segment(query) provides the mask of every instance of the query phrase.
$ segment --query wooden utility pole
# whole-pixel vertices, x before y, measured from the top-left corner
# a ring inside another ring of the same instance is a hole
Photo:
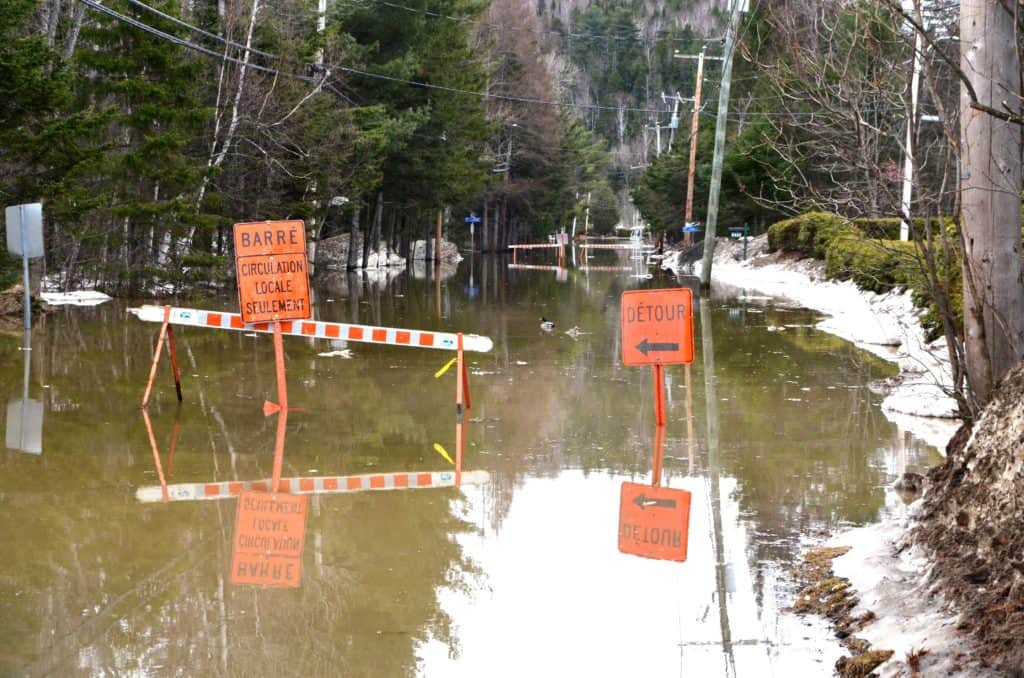
[[[962,0],[960,11],[961,71],[970,82],[961,84],[961,187],[962,223],[965,255],[963,272],[965,349],[969,387],[974,397],[975,412],[989,401],[994,387],[1001,377],[1024,357],[1024,287],[1021,262],[1021,126],[973,108],[972,87],[978,103],[1021,119],[1020,59],[1016,50],[1015,17],[1000,3],[989,0]]]
[[[703,250],[702,267],[700,279],[702,289],[708,289],[710,285],[711,271],[716,237],[718,205],[724,157],[724,150],[735,40],[741,13],[746,7],[746,0],[733,0],[733,6],[726,32],[723,59],[723,68],[716,121],[713,163]]]
[[[697,57],[698,62],[694,94],[694,102],[691,121],[687,188],[685,208],[685,224],[692,223],[695,166],[698,140],[699,116],[700,111],[705,50],[703,48]],[[685,57],[678,55],[681,59]]]

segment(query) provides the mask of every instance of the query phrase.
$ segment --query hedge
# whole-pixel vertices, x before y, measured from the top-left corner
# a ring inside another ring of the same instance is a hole
[[[839,235],[857,230],[849,220],[834,214],[823,212],[810,212],[771,225],[768,230],[768,247],[770,252],[779,251],[796,253],[804,257],[824,258],[829,243]]]
[[[852,220],[852,223],[860,229],[866,237],[885,240],[899,240],[902,220],[896,217],[876,218],[863,217]],[[916,217],[911,220],[913,227],[913,234],[917,239],[923,236],[926,227],[930,227],[933,234],[937,234],[940,225],[945,226],[949,234],[956,233],[952,218],[946,217],[928,219]]]
[[[830,242],[827,248],[825,259],[827,277],[842,280],[852,280],[861,288],[882,294],[898,287],[910,287],[915,279],[915,269],[919,266],[916,257],[916,246],[910,242],[857,237],[851,233]]]
[[[942,336],[943,330],[937,307],[932,299],[926,273],[914,242],[898,241],[900,220],[896,218],[847,220],[837,215],[821,212],[812,212],[770,225],[768,232],[769,251],[792,252],[804,257],[824,258],[826,276],[831,279],[852,280],[860,288],[878,293],[884,293],[897,288],[910,289],[915,305],[925,310],[921,320],[929,341]],[[958,331],[962,324],[962,282],[958,248],[954,247],[950,251],[953,258],[948,272],[949,280],[945,280],[946,273],[940,273],[940,278],[951,288],[946,292]],[[951,219],[916,220],[916,233],[922,233],[927,222],[935,233],[939,225],[952,229]],[[936,251],[936,265],[939,271],[945,271],[946,264],[944,251]]]

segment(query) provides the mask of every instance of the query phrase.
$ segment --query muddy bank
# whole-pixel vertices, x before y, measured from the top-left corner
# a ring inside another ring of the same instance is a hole
[[[847,644],[855,659],[861,646],[893,653],[874,669],[880,677],[954,675],[967,677],[1024,676],[1024,476],[1024,365],[1019,366],[1005,377],[973,429],[961,428],[946,447],[946,462],[930,470],[923,498],[913,503],[904,516],[845,532],[829,540],[830,547],[851,547],[807,586],[794,608],[820,613],[835,622],[837,635],[845,634],[851,621],[870,620],[855,630],[858,645]]]
[[[0,292],[0,332],[11,333],[23,330],[24,326],[24,287],[18,284]],[[44,308],[37,298],[31,297],[32,317],[37,318]]]
[[[924,548],[933,562],[929,580],[960,613],[957,631],[970,639],[978,665],[992,669],[997,675],[1024,676],[1024,365],[1017,366],[1003,380],[972,430],[962,429],[950,443],[946,462],[929,473],[930,486],[910,535],[911,542]]]

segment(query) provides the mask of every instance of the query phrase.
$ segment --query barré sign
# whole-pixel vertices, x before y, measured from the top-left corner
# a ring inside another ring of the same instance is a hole
[[[230,583],[278,587],[298,587],[301,579],[301,565],[309,495],[244,491],[239,496],[230,575]]]
[[[296,220],[241,223],[234,224],[234,241],[241,316],[245,323],[305,319],[311,317],[304,222]]]

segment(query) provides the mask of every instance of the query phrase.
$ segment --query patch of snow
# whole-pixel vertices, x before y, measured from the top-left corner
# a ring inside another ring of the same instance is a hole
[[[338,357],[346,359],[349,359],[353,357],[353,353],[351,349],[342,349],[338,350],[334,350],[326,352],[322,352],[318,353],[318,357]]]
[[[859,594],[860,603],[850,614],[856,618],[870,609],[877,617],[856,635],[871,643],[873,649],[889,649],[894,651],[893,656],[875,670],[877,674],[885,678],[913,675],[906,661],[909,653],[926,649],[927,653],[920,658],[920,675],[938,675],[981,676],[959,665],[960,656],[969,649],[955,629],[958,617],[944,610],[926,583],[929,561],[917,548],[901,549],[900,541],[909,519],[905,516],[887,519],[879,523],[853,529],[832,537],[829,546],[851,546],[852,550],[834,560],[833,571],[838,576],[848,579]],[[912,510],[921,505],[919,500],[912,506]]]
[[[45,291],[40,294],[43,301],[50,305],[63,305],[94,306],[105,302],[111,300],[110,296],[98,291],[92,290],[82,290],[71,292],[61,292]]]
[[[787,300],[829,316],[817,324],[817,328],[845,339],[883,359],[896,364],[900,371],[899,379],[883,400],[882,409],[887,418],[941,450],[959,426],[955,401],[947,394],[952,388],[951,368],[943,339],[928,344],[919,320],[921,311],[914,306],[910,292],[894,291],[882,294],[861,290],[851,281],[825,281],[822,262],[806,259],[777,262],[762,253],[740,262],[730,248],[717,245],[712,274],[713,287],[748,300],[756,299],[758,294]],[[663,268],[679,273],[675,257],[666,256]]]

